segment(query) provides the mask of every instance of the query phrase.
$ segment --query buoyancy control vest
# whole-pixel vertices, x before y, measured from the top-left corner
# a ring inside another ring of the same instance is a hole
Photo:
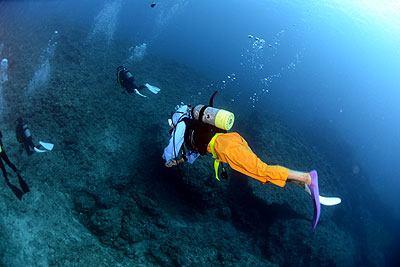
[[[27,124],[24,124],[22,127],[25,137],[27,138],[31,137],[30,129],[28,128]]]
[[[16,134],[17,140],[19,143],[23,143],[24,141],[30,137],[31,137],[31,133],[29,128],[27,124],[25,123],[19,123],[16,127]]]
[[[216,127],[198,120],[186,118],[184,118],[183,121],[185,123],[186,127],[184,135],[184,139],[186,147],[191,151],[197,152],[201,155],[206,155],[208,145],[215,134],[220,133],[227,133],[227,131]]]

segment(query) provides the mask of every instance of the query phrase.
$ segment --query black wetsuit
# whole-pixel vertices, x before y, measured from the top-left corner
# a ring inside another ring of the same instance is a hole
[[[21,200],[23,194],[29,192],[29,189],[27,185],[21,176],[15,165],[10,161],[3,147],[3,144],[1,139],[2,137],[1,130],[0,133],[0,167],[3,173],[3,175],[7,184],[16,196]],[[4,165],[3,161],[17,174],[20,186],[21,186],[22,190],[11,184],[8,178],[8,175]]]
[[[23,144],[28,155],[32,155],[34,151],[35,150],[33,150],[35,146],[32,139],[32,136],[28,127],[27,124],[22,121],[20,123],[19,121],[16,127],[16,135],[17,141],[21,144]]]
[[[128,70],[124,67],[121,67],[117,68],[117,83],[129,93],[133,93],[136,88],[139,92],[142,88],[143,89],[147,87],[143,85],[139,86],[137,86],[134,82],[134,78],[130,71]]]
[[[3,173],[3,175],[7,183],[9,182],[7,172],[4,165],[3,161],[15,172],[17,173],[17,169],[15,165],[10,161],[5,151],[4,150],[3,145],[1,139],[0,140],[0,151],[1,149],[0,156],[0,167]]]

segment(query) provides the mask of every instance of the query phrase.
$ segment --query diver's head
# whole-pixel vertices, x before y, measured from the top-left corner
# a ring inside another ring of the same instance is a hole
[[[15,122],[17,124],[22,124],[23,122],[22,118],[20,117],[16,119]]]

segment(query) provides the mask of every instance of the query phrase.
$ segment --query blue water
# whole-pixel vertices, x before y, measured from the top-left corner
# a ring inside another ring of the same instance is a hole
[[[248,108],[253,108],[253,101],[248,99],[255,93],[260,96],[254,104],[255,109],[267,108],[312,138],[314,128],[319,133],[326,131],[338,136],[349,145],[358,159],[353,164],[353,172],[365,171],[377,191],[385,202],[397,204],[400,200],[400,182],[397,165],[400,159],[400,78],[400,6],[397,2],[364,1],[267,1],[192,1],[178,10],[169,23],[151,43],[153,47],[162,53],[194,67],[218,81],[227,80],[226,76],[232,73],[240,75],[240,86],[228,86],[224,89],[242,92],[236,101],[245,102]],[[247,39],[248,34],[262,38],[274,47],[265,46],[260,53],[253,47],[254,39]],[[259,80],[277,74],[282,74],[266,86]],[[251,63],[245,61],[246,54],[262,54]],[[167,1],[160,3],[159,8],[170,8],[173,4]],[[400,215],[400,205],[393,205],[393,209]],[[321,149],[333,149],[319,142]],[[263,69],[253,67],[264,63]],[[267,87],[268,93],[261,92]]]
[[[212,87],[223,91],[230,105],[243,107],[243,112],[265,110],[276,115],[286,124],[298,130],[301,135],[323,152],[334,165],[341,166],[366,184],[370,183],[381,201],[388,208],[387,221],[400,219],[400,177],[399,173],[400,147],[400,4],[394,1],[362,0],[352,1],[332,1],[312,0],[308,1],[226,0],[173,0],[157,1],[156,8],[150,8],[151,1],[93,1],[84,0],[80,1],[43,1],[37,2],[13,1],[0,3],[0,8],[18,10],[20,17],[39,23],[42,17],[50,16],[70,22],[81,23],[83,31],[89,31],[88,38],[96,38],[96,24],[107,36],[109,43],[119,39],[136,46],[146,42],[148,51],[190,66],[213,82]],[[54,36],[54,25],[47,25],[42,32],[32,32],[32,41],[36,35],[48,36],[43,45]],[[351,190],[357,195],[367,195],[371,193],[354,186]],[[210,88],[200,88],[192,94],[210,94]],[[52,75],[45,67],[39,76]],[[46,52],[38,51],[38,55],[49,57]],[[106,5],[108,11],[102,14]],[[48,76],[39,80],[47,81]]]

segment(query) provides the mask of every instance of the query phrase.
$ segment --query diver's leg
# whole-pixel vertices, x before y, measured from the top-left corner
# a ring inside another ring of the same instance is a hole
[[[286,183],[290,170],[284,167],[277,165],[268,165],[259,159],[252,151],[245,140],[237,133],[229,133],[220,135],[215,139],[214,148],[216,153],[221,161],[229,164],[231,168],[246,175],[256,179],[264,183],[272,183],[281,187],[283,187]],[[208,152],[210,152],[210,146],[208,146]]]
[[[28,186],[24,180],[22,178],[19,172],[17,172],[18,180],[21,188],[23,192],[23,193],[27,193],[31,191],[30,190]]]
[[[297,181],[299,180],[288,179],[287,182],[295,184],[301,187],[306,190],[306,184],[305,182]]]
[[[298,185],[304,189],[305,185],[303,184],[311,185],[311,180],[310,173],[296,171],[287,169],[287,168],[277,165],[268,165],[259,159],[252,151],[245,140],[237,133],[228,133],[217,137],[215,141],[214,147],[222,162],[226,162],[234,169],[244,174],[254,178],[264,183],[270,182],[283,187],[287,181]]]
[[[8,176],[4,165],[2,160],[0,158],[0,167],[3,173],[3,175],[6,181],[6,183],[9,183]],[[1,152],[0,156],[2,154]]]
[[[137,91],[138,89],[139,91],[143,89],[148,88],[144,85],[140,85],[142,86],[137,87]]]
[[[309,173],[290,170],[281,166],[270,166],[263,162],[252,152],[247,143],[238,133],[228,133],[219,136],[215,139],[214,148],[215,151],[221,161],[226,162],[235,170],[254,178],[264,183],[269,182],[282,187],[289,181],[299,185],[302,183],[306,183],[310,189],[314,207],[314,214],[312,223],[312,227],[314,230],[319,220],[320,212],[319,192],[318,183],[318,176],[315,170]],[[210,152],[210,146],[206,149]]]
[[[31,149],[30,150],[30,146],[28,140],[25,140],[24,143],[25,149],[27,153],[28,156],[32,155],[33,153]]]
[[[24,144],[22,143],[20,143],[18,151],[21,155],[22,154],[24,149]]]
[[[29,145],[26,140],[25,140],[23,144],[26,151],[28,155],[30,150],[29,148]]]
[[[27,139],[28,146],[30,146],[33,150],[35,147],[35,146],[32,139],[32,136],[31,136],[28,138]]]
[[[7,173],[4,165],[1,159],[0,160],[0,167],[3,173],[3,175],[5,179],[6,183],[16,196],[20,201],[22,198],[23,192],[15,186],[13,185],[9,182]],[[4,151],[0,153],[1,158],[5,158],[3,156],[5,155]]]
[[[35,146],[32,140],[32,136],[30,136],[27,141],[28,144],[31,149],[29,149],[30,153],[29,155],[32,155],[34,152]]]
[[[302,183],[306,183],[307,185],[311,185],[311,178],[310,173],[302,172],[291,170],[290,169],[288,176],[288,182],[289,182],[300,185]],[[303,186],[302,186],[303,188],[305,187]]]
[[[6,164],[17,173],[18,171],[16,167],[9,159],[7,155],[3,150],[1,153],[1,155],[2,159],[6,162],[4,163],[8,163]]]

